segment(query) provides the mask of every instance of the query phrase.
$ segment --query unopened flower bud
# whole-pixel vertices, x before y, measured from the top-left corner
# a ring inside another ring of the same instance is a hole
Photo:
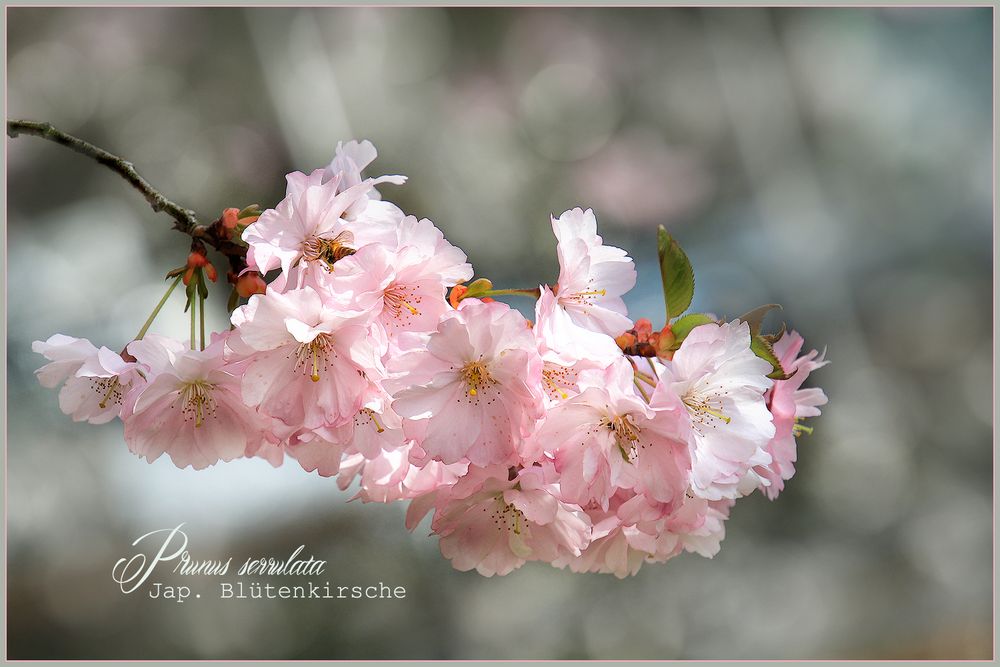
[[[457,309],[459,307],[459,303],[469,291],[468,287],[464,285],[455,285],[451,290],[449,294],[449,302],[452,306],[452,307]]]
[[[235,285],[236,290],[240,297],[247,298],[255,294],[263,294],[266,290],[266,284],[257,271],[248,271],[237,278]]]
[[[641,318],[636,320],[634,330],[639,341],[645,341],[649,340],[651,333],[652,335],[653,330],[651,322],[646,318]]]
[[[625,332],[614,339],[620,349],[624,351],[629,349],[635,345],[638,342],[636,336],[631,332]]]
[[[227,231],[233,231],[239,222],[239,216],[240,210],[236,208],[226,208],[223,212],[221,217],[222,225]]]
[[[188,255],[183,281],[184,285],[189,285],[195,271],[200,268],[204,269],[206,274],[211,281],[215,282],[217,279],[217,272],[215,268],[209,261],[203,251],[194,250]]]

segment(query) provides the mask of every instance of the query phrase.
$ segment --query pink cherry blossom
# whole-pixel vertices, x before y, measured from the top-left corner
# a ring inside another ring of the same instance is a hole
[[[750,333],[748,323],[735,321],[723,324],[707,324],[697,327],[690,332],[671,361],[665,364],[649,405],[659,411],[682,415],[692,459],[691,484],[695,495],[711,500],[734,498],[749,492],[745,479],[755,466],[768,464],[772,459],[764,448],[774,435],[774,426],[763,395],[773,382],[765,376],[772,370],[770,364],[756,356],[750,349]]]
[[[724,535],[724,523],[733,500],[712,501],[685,495],[676,503],[658,503],[641,494],[620,491],[613,499],[609,510],[594,508],[586,510],[593,523],[592,541],[579,558],[560,558],[553,563],[559,567],[568,566],[573,572],[593,572],[610,573],[620,578],[636,574],[644,562],[663,563],[686,550],[710,558],[717,553]]]
[[[787,333],[774,344],[774,351],[789,379],[775,381],[767,397],[775,428],[775,434],[766,448],[772,459],[770,464],[756,467],[755,470],[764,482],[759,487],[772,501],[783,490],[785,481],[794,476],[796,456],[796,439],[802,427],[797,422],[804,418],[818,416],[820,412],[819,407],[827,403],[827,397],[821,388],[801,388],[812,371],[827,364],[822,354],[814,350],[799,357],[804,341],[796,331]]]
[[[600,383],[586,388],[578,395],[552,407],[533,440],[535,458],[540,448],[553,457],[559,474],[561,493],[566,500],[585,506],[593,502],[606,509],[617,488],[642,488],[648,494],[664,502],[672,501],[687,488],[687,472],[690,465],[689,456],[676,413],[652,410],[634,389],[633,369],[626,359],[621,358],[605,371]]]
[[[286,196],[301,194],[308,187],[314,185],[322,185],[332,180],[337,180],[337,192],[343,192],[366,181],[361,174],[377,156],[377,152],[370,141],[360,141],[338,142],[335,152],[335,156],[326,168],[315,170],[309,174],[294,172],[286,176],[287,185]],[[369,221],[384,222],[396,222],[404,215],[394,204],[381,201],[381,195],[374,186],[381,183],[404,184],[407,180],[405,176],[397,175],[368,178],[369,189],[345,210],[343,217],[347,220],[355,220],[363,216]]]
[[[581,372],[603,370],[616,361],[622,359],[622,352],[610,336],[581,327],[575,324],[567,312],[559,306],[554,294],[547,286],[540,286],[540,297],[536,303],[534,332],[540,355],[544,363],[542,372],[543,384],[549,406],[575,395],[581,391],[579,376]]]
[[[288,453],[294,457],[307,472],[317,471],[321,476],[332,476],[340,472],[344,455],[356,453],[367,459],[377,458],[384,451],[393,451],[401,448],[405,442],[399,417],[387,406],[391,398],[373,385],[369,390],[369,397],[351,420],[336,426],[324,426],[309,430],[301,429],[289,438]]]
[[[468,465],[464,463],[444,464],[438,461],[429,461],[419,467],[410,463],[412,444],[405,443],[398,448],[381,450],[375,457],[367,458],[359,452],[347,453],[342,461],[338,485],[342,489],[347,489],[355,479],[359,478],[359,490],[355,497],[359,498],[364,502],[389,502],[414,499],[428,495],[453,484],[468,471]]]
[[[505,575],[530,560],[552,561],[561,558],[578,556],[588,544],[590,535],[590,520],[581,509],[559,499],[554,472],[550,466],[530,466],[511,476],[503,465],[470,469],[468,474],[437,495],[435,502],[431,530],[440,537],[440,551],[458,570],[465,571],[474,569],[484,576]]]
[[[468,263],[466,253],[445,239],[443,232],[427,219],[418,219],[413,216],[405,216],[396,227],[395,249],[413,248],[422,259],[425,265],[424,272],[437,277],[442,284],[447,287],[470,280],[473,276],[473,267]]]
[[[134,388],[126,397],[123,412],[125,439],[131,451],[151,462],[166,452],[177,467],[202,469],[221,461],[229,461],[255,451],[261,442],[263,424],[253,410],[245,405],[241,399],[240,378],[226,362],[223,355],[225,341],[222,336],[204,350],[190,350],[178,341],[150,334],[147,338],[129,343],[128,350],[146,374],[147,382]]]
[[[338,260],[368,243],[393,237],[396,220],[367,220],[362,216],[349,220],[345,217],[349,209],[361,202],[375,182],[370,179],[341,191],[339,175],[322,183],[323,170],[318,170],[303,181],[289,180],[290,193],[275,208],[264,211],[257,221],[247,227],[242,238],[248,245],[247,268],[263,273],[279,267],[282,272],[272,285],[274,289],[298,288],[307,285],[321,285]]]
[[[380,358],[386,345],[370,336],[369,314],[342,310],[337,302],[324,298],[311,286],[283,293],[268,289],[266,294],[253,296],[248,304],[233,313],[235,332],[228,345],[237,358],[249,359],[242,381],[243,397],[247,404],[293,428],[312,429],[327,426],[338,426],[355,417],[372,388],[385,372]]]
[[[552,227],[557,240],[557,252],[560,269],[556,292],[558,303],[580,327],[616,337],[633,326],[621,296],[635,285],[636,275],[633,263],[624,250],[604,245],[596,230],[596,219],[592,210],[576,208],[565,212],[558,218],[552,218]]]
[[[430,332],[435,330],[443,315],[452,310],[446,299],[446,288],[439,274],[435,273],[424,255],[416,247],[408,246],[393,251],[380,244],[370,244],[338,263],[337,272],[328,279],[329,289],[335,293],[350,295],[362,306],[372,309],[375,324],[382,330],[380,336],[392,342],[397,333],[403,331]]]
[[[105,347],[98,348],[85,339],[56,334],[45,341],[36,341],[31,345],[34,352],[41,354],[52,362],[35,371],[40,383],[48,389],[64,384],[59,393],[60,410],[75,420],[98,424],[109,422],[120,414],[124,396],[136,381],[143,382],[133,363],[125,361],[121,356]]]
[[[533,336],[524,317],[504,304],[467,299],[459,309],[448,314],[423,346],[404,351],[390,362],[389,372],[403,377],[391,383],[395,398],[392,407],[403,419],[404,433],[417,442],[428,457],[449,464],[467,459],[475,465],[513,462],[524,438],[531,432],[542,414],[541,363]]]

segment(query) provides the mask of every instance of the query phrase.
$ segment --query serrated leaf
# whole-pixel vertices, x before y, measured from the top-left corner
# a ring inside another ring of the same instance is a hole
[[[706,314],[697,313],[693,313],[681,317],[671,324],[671,330],[677,339],[676,346],[695,328],[702,325],[715,322],[715,320]]]
[[[667,321],[684,313],[690,305],[694,295],[694,274],[689,259],[676,241],[661,224],[658,230],[658,256],[663,287]]]
[[[786,332],[786,324],[782,322],[780,330],[774,334],[770,334],[762,335],[762,338],[773,346],[777,342],[783,337]]]
[[[751,350],[760,358],[771,364],[773,370],[766,377],[777,380],[784,380],[789,378],[784,370],[771,345],[759,335],[754,335],[751,340]]]
[[[765,304],[754,309],[740,316],[739,319],[748,323],[750,327],[751,335],[756,336],[760,333],[763,321],[767,314],[772,310],[780,310],[783,308],[778,304]]]

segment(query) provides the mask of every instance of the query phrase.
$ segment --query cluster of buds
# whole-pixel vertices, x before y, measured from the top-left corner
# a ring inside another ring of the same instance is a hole
[[[658,332],[648,319],[631,320],[622,297],[635,285],[635,267],[626,251],[603,243],[592,210],[572,209],[550,219],[557,242],[558,278],[552,285],[499,290],[486,278],[475,279],[464,252],[451,244],[431,221],[409,216],[381,197],[376,185],[405,183],[404,176],[363,177],[362,172],[377,156],[370,142],[338,144],[333,161],[325,169],[288,174],[286,197],[272,209],[228,209],[204,232],[228,248],[231,327],[205,338],[204,301],[217,273],[197,238],[185,265],[169,273],[174,282],[138,335],[121,354],[59,333],[33,347],[50,361],[36,373],[44,386],[60,388],[60,408],[76,420],[99,423],[121,418],[128,450],[151,462],[166,454],[177,466],[198,469],[239,458],[262,458],[276,466],[291,458],[306,471],[332,478],[366,502],[409,501],[406,523],[411,530],[430,515],[430,529],[455,567],[488,575],[507,573],[531,560],[584,572],[635,573],[644,562],[661,562],[686,551],[709,557],[717,552],[734,501],[758,490],[774,499],[794,472],[797,436],[810,430],[800,420],[818,415],[826,396],[802,383],[826,361],[794,332],[761,333],[766,306],[729,321],[704,313],[688,313],[694,290],[693,270],[680,246],[662,227],[657,238],[667,322]],[[180,280],[187,286],[192,321],[189,341],[145,333]],[[530,321],[499,298],[535,298],[534,318]],[[201,317],[200,345],[196,342],[196,305]]]

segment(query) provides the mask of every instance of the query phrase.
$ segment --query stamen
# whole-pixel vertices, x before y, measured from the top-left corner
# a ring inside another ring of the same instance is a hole
[[[727,392],[699,392],[695,391],[682,397],[683,402],[690,412],[694,428],[700,432],[702,427],[717,427],[716,420],[728,425],[733,420],[721,411],[722,400],[721,395]]]
[[[484,386],[488,387],[498,383],[490,374],[486,364],[481,361],[467,362],[462,368],[460,373],[468,388],[467,390],[469,397],[475,397]]]
[[[639,441],[640,428],[633,423],[630,415],[623,415],[614,417],[608,417],[605,422],[605,426],[613,433],[617,445],[623,458],[628,462],[635,453],[636,443]]]
[[[322,372],[329,368],[329,356],[337,356],[333,347],[334,341],[333,335],[322,333],[310,342],[300,344],[295,352],[296,360],[294,366],[296,370],[300,368],[308,369],[310,378],[314,382],[319,382]]]
[[[386,430],[378,420],[377,413],[368,408],[363,408],[355,415],[355,428],[365,426],[365,417],[372,424],[374,425],[378,433],[382,433]]]
[[[404,308],[412,315],[416,316],[420,315],[419,309],[410,302],[419,303],[422,299],[420,296],[413,293],[413,288],[409,286],[393,284],[384,291],[383,300],[386,307],[394,317],[399,318]]]
[[[181,389],[182,413],[186,415],[184,420],[189,420],[193,416],[196,428],[202,426],[208,417],[214,415],[217,406],[211,395],[214,385],[202,380],[197,380],[185,384]]]
[[[120,385],[118,376],[114,376],[112,379],[106,392],[99,403],[100,409],[105,409],[109,398],[112,394]],[[116,404],[121,402],[120,392],[116,392]],[[99,386],[108,381],[105,379],[96,386]]]
[[[543,379],[548,386],[552,393],[558,394],[564,400],[568,398],[568,394],[556,383],[552,377],[555,371],[548,369],[544,369],[542,375]]]
[[[799,423],[795,423],[792,430],[794,435],[798,436],[804,433],[808,435],[812,435],[814,428],[812,427],[808,427]]]
[[[527,523],[522,527],[523,514],[518,508],[504,500],[502,493],[496,495],[496,507],[491,516],[494,524],[500,529],[504,529],[512,532],[517,535],[521,535],[522,531],[527,528]]]

